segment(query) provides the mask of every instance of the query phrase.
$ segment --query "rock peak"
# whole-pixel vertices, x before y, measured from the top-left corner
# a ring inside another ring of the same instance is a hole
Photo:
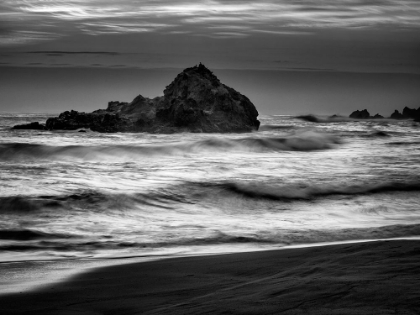
[[[220,84],[220,82],[218,78],[214,75],[212,71],[208,69],[205,65],[200,62],[199,65],[196,65],[192,67],[184,69],[174,80],[173,82],[180,81],[191,81],[191,79],[196,80],[207,80],[211,81],[214,85]]]
[[[185,98],[192,91],[197,91],[205,89],[210,90],[223,85],[218,78],[204,65],[201,62],[198,66],[196,65],[192,67],[184,69],[181,73],[179,73],[173,81],[168,85],[164,91],[165,97],[174,96]]]
[[[208,69],[205,65],[200,62],[198,66],[196,65],[192,67],[188,68],[187,68],[182,72],[195,72],[202,75],[209,75],[209,74],[214,76],[213,72]]]
[[[367,119],[371,117],[369,111],[368,113],[367,109],[365,109],[361,111],[357,110],[350,114],[349,118],[360,119]]]

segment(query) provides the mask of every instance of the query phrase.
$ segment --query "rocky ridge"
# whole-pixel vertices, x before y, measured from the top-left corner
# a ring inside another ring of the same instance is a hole
[[[389,118],[394,119],[413,119],[416,121],[420,121],[420,107],[417,109],[410,109],[412,108],[405,107],[401,113],[397,110],[394,111]],[[365,109],[361,111],[357,110],[351,113],[349,117],[355,119],[376,119],[385,118],[377,113],[375,116],[371,116],[369,112]]]
[[[62,113],[57,117],[48,119],[44,127],[48,130],[74,130],[82,128],[89,128],[94,131],[103,132],[141,132],[162,133],[185,132],[246,132],[258,129],[260,124],[257,118],[258,112],[252,102],[245,96],[220,82],[218,78],[208,69],[200,63],[199,65],[186,69],[179,74],[170,85],[165,88],[163,96],[151,99],[139,95],[131,102],[109,102],[107,108],[94,111],[89,113],[74,111],[67,111]],[[29,125],[14,126],[15,129],[26,129],[23,127]]]

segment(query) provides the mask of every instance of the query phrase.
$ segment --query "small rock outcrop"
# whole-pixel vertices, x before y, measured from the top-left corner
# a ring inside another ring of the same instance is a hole
[[[46,128],[44,124],[40,124],[39,122],[32,122],[28,124],[26,124],[16,125],[11,128],[14,129],[25,129],[40,130],[44,130]]]
[[[361,111],[357,110],[352,113],[351,113],[349,117],[355,119],[367,119],[371,118],[370,113],[365,109]]]
[[[128,119],[123,119],[117,114],[103,110],[96,111],[92,113],[86,113],[72,110],[70,111],[65,111],[55,118],[49,118],[46,122],[46,130],[74,130],[82,128],[85,128],[100,132],[106,132],[129,131],[132,124]]]
[[[185,132],[246,132],[259,129],[259,123],[257,119],[258,111],[248,98],[231,88],[221,83],[217,77],[208,69],[200,63],[200,65],[184,69],[164,91],[164,95],[151,99],[139,95],[130,103],[112,101],[108,103],[107,109],[97,110],[91,113],[72,111],[63,112],[57,118],[49,118],[46,123],[46,130],[73,130],[81,128],[89,128],[94,131],[105,132],[141,132],[162,133]]]
[[[378,113],[371,118],[375,119],[383,119],[384,117]]]

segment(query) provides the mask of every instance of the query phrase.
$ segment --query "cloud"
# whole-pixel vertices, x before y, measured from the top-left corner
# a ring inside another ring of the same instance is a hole
[[[112,6],[106,1],[94,1],[90,0],[82,1],[77,0],[61,1],[42,1],[31,0],[27,1],[16,1],[19,2],[23,2],[20,8],[23,13],[29,13],[42,15],[59,19],[70,20],[82,20],[89,19],[113,17],[121,15],[124,11],[118,6]]]
[[[309,35],[313,34],[312,32],[300,31],[284,31],[278,30],[280,31],[273,30],[269,30],[253,29],[252,32],[259,33],[273,34],[282,35]]]
[[[157,23],[150,23],[146,22],[142,23],[136,22],[107,21],[102,22],[95,21],[88,23],[82,23],[79,27],[82,31],[86,33],[91,35],[112,34],[133,33],[137,33],[152,32],[160,29],[172,27],[173,25],[169,24]]]
[[[249,34],[238,32],[213,32],[215,33],[203,34],[195,34],[195,36],[202,36],[219,39],[230,38],[244,38],[249,36]]]
[[[223,24],[221,25],[215,25],[217,26],[212,25],[207,27],[209,29],[215,29],[232,30],[239,30],[246,31],[252,28],[250,26],[238,25],[229,25]]]
[[[31,31],[27,30],[28,31],[16,31],[8,32],[5,34],[0,34],[0,46],[9,46],[26,44],[30,44],[35,42],[44,41],[48,41],[56,39],[62,36],[55,33],[35,31]]]
[[[55,51],[31,51],[25,52],[23,53],[33,54],[37,54],[56,55],[56,56],[63,55],[83,55],[87,54],[92,55],[118,55],[122,54],[117,52],[103,51],[57,51],[53,50]]]
[[[258,2],[238,0],[118,0],[4,0],[0,6],[0,27],[7,28],[12,35],[2,35],[1,45],[24,43],[57,38],[53,36],[42,36],[42,32],[60,34],[64,36],[69,33],[95,35],[163,32],[167,34],[182,34],[210,36],[217,38],[228,36],[245,37],[262,33],[275,35],[308,35],[318,29],[334,28],[344,29],[393,27],[391,29],[413,29],[418,31],[420,27],[420,0],[301,0],[297,1],[283,0],[263,0]],[[35,31],[40,33],[36,36],[24,35],[24,32]]]

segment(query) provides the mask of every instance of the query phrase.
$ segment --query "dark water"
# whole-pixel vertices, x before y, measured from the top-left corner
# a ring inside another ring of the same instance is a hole
[[[112,134],[10,130],[11,125],[33,121],[44,121],[48,115],[1,114],[0,119],[0,261],[61,258],[140,256],[202,252],[220,252],[278,247],[293,244],[420,236],[420,126],[412,121],[359,121],[318,119],[316,123],[287,116],[263,116],[261,131],[247,134],[182,134],[162,135],[140,134]]]

